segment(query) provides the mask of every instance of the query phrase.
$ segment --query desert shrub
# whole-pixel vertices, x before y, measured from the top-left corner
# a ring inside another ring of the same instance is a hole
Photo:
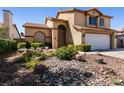
[[[32,57],[34,60],[37,56],[38,60],[43,60],[47,58],[47,55],[45,53],[41,52],[32,52]]]
[[[43,43],[35,42],[33,43],[31,43],[31,47],[35,49],[42,47],[44,47],[44,44]]]
[[[24,55],[20,57],[20,61],[23,62],[27,62],[31,60],[32,59],[32,55],[33,55],[31,51],[29,51],[25,54],[22,54]]]
[[[28,49],[32,48],[31,47],[31,43],[27,41],[26,42],[26,46],[24,46]]]
[[[16,48],[17,44],[16,41],[12,40],[10,40],[0,39],[0,53],[4,53],[17,50],[17,46]]]
[[[75,52],[73,48],[74,47],[62,47],[58,49],[57,48],[56,55],[57,57],[62,60],[71,60],[75,54]]]
[[[85,52],[89,52],[91,49],[91,45],[87,44],[83,44],[83,51]]]
[[[17,48],[19,49],[24,48],[26,48],[26,42],[21,42],[17,44]]]
[[[119,79],[118,80],[114,80],[114,84],[119,86],[123,86],[124,84],[123,80]]]
[[[55,51],[47,51],[45,54],[49,57],[51,57],[56,56],[56,55]]]
[[[82,44],[78,45],[75,45],[75,47],[76,47],[78,51],[87,52],[89,52],[91,49],[91,45],[87,44]]]
[[[35,68],[35,66],[42,63],[43,62],[41,62],[37,60],[32,60],[30,61],[25,64],[26,68],[31,70]]]
[[[46,41],[45,46],[49,46],[47,47],[52,48],[52,43],[51,42],[47,42]]]
[[[21,62],[28,62],[32,60],[32,59],[39,60],[39,61],[43,60],[47,58],[47,55],[45,53],[41,52],[28,51],[27,53],[23,55],[20,59]]]

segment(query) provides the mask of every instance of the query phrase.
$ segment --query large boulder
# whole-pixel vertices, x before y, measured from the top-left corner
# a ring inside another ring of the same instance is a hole
[[[83,54],[76,54],[75,56],[75,60],[79,61],[86,62],[85,58],[84,58]]]

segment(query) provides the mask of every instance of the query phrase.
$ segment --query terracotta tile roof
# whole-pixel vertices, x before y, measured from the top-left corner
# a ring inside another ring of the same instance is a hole
[[[101,15],[106,17],[113,18],[112,16],[105,15],[100,11],[96,8],[92,8],[88,10],[84,10],[86,11],[74,8],[72,8],[70,9],[62,10],[58,11],[56,18],[57,16],[58,18],[59,13],[65,13],[77,11],[78,12],[85,13],[85,15],[88,11],[95,10],[101,14]]]
[[[68,20],[60,19],[49,17],[48,17],[45,19],[52,20],[59,21],[63,21],[68,22]]]
[[[22,26],[26,27],[30,27],[41,28],[49,28],[46,24],[42,24],[32,23],[26,23]]]

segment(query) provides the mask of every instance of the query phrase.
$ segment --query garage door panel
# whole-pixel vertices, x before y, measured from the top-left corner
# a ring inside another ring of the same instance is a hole
[[[91,44],[92,48],[91,47],[92,50],[101,49],[109,49],[110,47],[110,36],[109,35],[97,34],[86,34],[85,42],[88,44]]]

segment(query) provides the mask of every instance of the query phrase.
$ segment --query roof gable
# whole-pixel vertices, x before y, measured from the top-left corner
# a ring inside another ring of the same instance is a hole
[[[104,14],[96,8],[92,8],[88,10],[87,9],[87,13],[91,13],[99,15],[97,14],[102,15]]]

